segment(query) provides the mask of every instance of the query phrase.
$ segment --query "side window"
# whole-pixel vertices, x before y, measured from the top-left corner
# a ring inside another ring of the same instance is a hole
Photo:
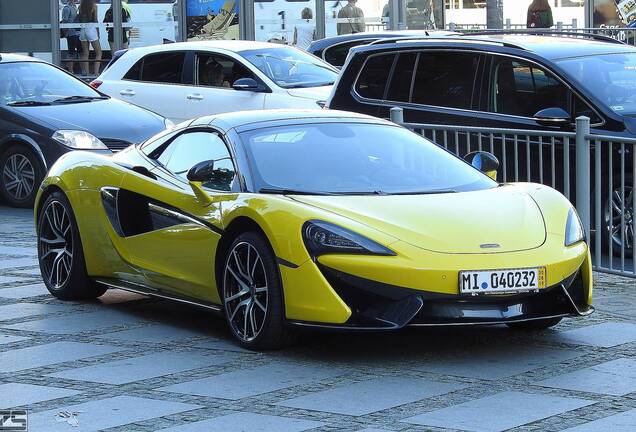
[[[324,56],[325,61],[336,67],[341,67],[343,66],[350,49],[356,46],[367,44],[371,41],[366,39],[364,40],[358,40],[346,43],[339,44],[329,48],[325,49],[323,56]]]
[[[360,96],[371,99],[383,99],[385,87],[388,80],[389,74],[396,54],[385,54],[368,58],[359,77],[355,85],[355,90]]]
[[[181,52],[169,52],[147,55],[143,60],[141,74],[141,80],[147,82],[174,84],[182,84],[182,72],[184,63],[185,53]]]
[[[141,76],[141,71],[143,62],[143,58],[139,60],[128,70],[128,72],[124,75],[123,79],[128,80],[132,80],[136,81],[140,80]]]
[[[539,111],[543,109],[557,107],[569,112],[568,101],[569,89],[558,80],[550,73],[532,64],[518,60],[502,58],[496,59],[494,64],[493,85],[491,93],[491,112],[527,117],[532,117]]]
[[[403,53],[399,55],[391,80],[387,96],[387,100],[392,101],[405,102],[409,102],[412,79],[417,55],[417,53]]]
[[[413,103],[452,108],[471,109],[475,77],[477,73],[479,61],[479,56],[475,54],[459,52],[420,52],[415,78],[412,99]]]
[[[187,173],[191,167],[198,163],[209,160],[215,160],[215,170],[219,172],[216,178],[202,186],[216,190],[231,191],[234,184],[235,169],[229,152],[224,141],[217,134],[210,132],[191,132],[180,135],[175,139],[155,158],[169,170],[178,176],[187,181]]]
[[[585,116],[591,119],[590,120],[591,124],[595,124],[602,123],[603,119],[592,109],[590,105],[585,102],[578,96],[574,95],[574,118],[581,116]]]
[[[227,57],[213,54],[198,54],[196,61],[196,85],[211,87],[221,87],[230,88],[235,81],[241,78],[251,78],[255,79],[254,75],[244,66],[238,62]]]

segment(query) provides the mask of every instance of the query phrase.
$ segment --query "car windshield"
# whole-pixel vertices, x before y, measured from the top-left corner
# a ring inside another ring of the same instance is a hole
[[[418,194],[467,191],[496,187],[496,183],[463,161],[417,134],[396,126],[362,123],[325,122],[264,128],[243,132],[241,136],[251,163],[256,191],[279,193],[340,194]]]
[[[337,71],[316,57],[294,48],[288,47],[282,47],[243,51],[240,54],[279,86],[283,88],[301,88],[325,86],[333,84],[337,76]]]
[[[557,62],[579,85],[604,102],[615,112],[622,115],[636,116],[636,52],[626,54],[608,54],[564,59]]]
[[[20,106],[37,105],[46,105],[54,103],[76,103],[104,97],[87,85],[49,64],[37,62],[14,62],[0,64],[0,105]]]

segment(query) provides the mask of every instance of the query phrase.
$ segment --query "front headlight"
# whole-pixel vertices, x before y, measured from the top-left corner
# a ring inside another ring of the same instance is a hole
[[[166,130],[171,130],[175,127],[175,123],[170,120],[166,118],[165,117],[164,122]]]
[[[565,246],[570,246],[581,241],[585,241],[585,233],[577,213],[573,206],[569,211],[567,220],[566,224],[565,235]]]
[[[52,138],[66,146],[74,149],[97,150],[108,149],[104,143],[90,133],[84,131],[70,130],[58,130],[53,134]]]
[[[302,231],[303,239],[308,250],[312,256],[317,256],[330,253],[355,254],[386,255],[391,256],[396,254],[392,251],[376,242],[349,230],[327,222],[316,220],[312,220],[306,222],[303,226]]]

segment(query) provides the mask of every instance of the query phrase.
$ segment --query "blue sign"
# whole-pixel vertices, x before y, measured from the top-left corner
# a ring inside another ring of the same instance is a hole
[[[218,14],[221,9],[226,9],[226,12],[238,12],[238,0],[187,0],[187,16],[205,16],[209,14],[215,15]]]

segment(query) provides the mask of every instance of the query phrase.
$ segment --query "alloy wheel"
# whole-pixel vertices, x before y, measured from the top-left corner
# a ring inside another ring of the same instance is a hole
[[[66,209],[60,201],[51,201],[43,211],[41,218],[43,218],[38,239],[39,258],[42,265],[43,276],[48,282],[51,287],[56,288],[62,287],[70,277],[73,263],[73,245],[72,222]]]
[[[224,270],[224,279],[223,288],[225,311],[233,331],[239,338],[246,342],[254,341],[262,329],[266,317],[268,301],[268,288],[266,272],[262,259],[255,247],[247,242],[238,242],[229,253]]]
[[[23,154],[18,153],[11,155],[6,161],[2,173],[2,179],[6,192],[14,199],[18,201],[22,201],[28,198],[31,194],[35,186],[35,170],[28,157]]]
[[[634,245],[634,223],[633,190],[629,187],[625,187],[624,194],[625,199],[623,203],[623,195],[620,188],[614,190],[610,200],[608,199],[605,208],[604,216],[606,227],[606,232],[611,232],[611,240],[614,245],[619,248],[624,245],[625,251],[632,250]]]

